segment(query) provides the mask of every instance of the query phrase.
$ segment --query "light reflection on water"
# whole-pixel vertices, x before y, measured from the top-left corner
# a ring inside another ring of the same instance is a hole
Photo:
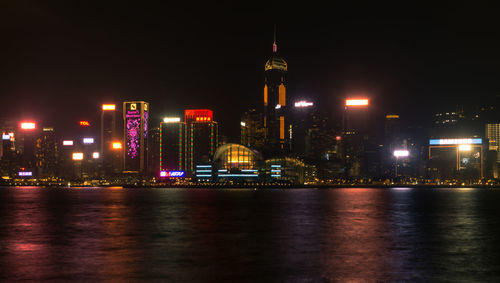
[[[496,263],[500,255],[500,190],[482,189],[415,189],[409,188],[375,189],[364,188],[332,189],[255,190],[249,189],[218,190],[200,189],[120,189],[104,188],[38,189],[0,188],[0,281],[22,280],[49,281],[80,279],[85,281],[108,280],[133,281],[141,280],[190,281],[307,281],[367,282],[416,281],[469,281],[492,282],[500,280],[500,268]]]

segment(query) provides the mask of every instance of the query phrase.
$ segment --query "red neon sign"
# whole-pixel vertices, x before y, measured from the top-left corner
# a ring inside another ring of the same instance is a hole
[[[79,122],[80,126],[90,126],[90,125],[89,121],[81,121]]]
[[[205,122],[212,121],[213,119],[213,111],[208,109],[192,109],[188,110],[185,110],[185,119],[186,123],[189,123],[195,121],[201,122]]]

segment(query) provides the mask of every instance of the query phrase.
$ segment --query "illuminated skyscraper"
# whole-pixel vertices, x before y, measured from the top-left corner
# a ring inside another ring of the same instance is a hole
[[[286,115],[288,107],[286,93],[287,79],[286,81],[287,63],[277,55],[277,44],[275,35],[273,45],[273,56],[266,62],[265,67],[264,98],[264,118],[263,125],[266,130],[266,146],[267,144],[266,154],[271,155],[277,155],[290,151],[289,134],[289,123]]]
[[[264,136],[265,138],[265,132],[262,126],[262,114],[258,112],[254,109],[250,109],[243,114],[241,118],[240,125],[240,142],[244,145],[256,150],[261,151],[263,150],[265,143]]]
[[[149,107],[149,103],[142,101],[131,101],[123,103],[124,134],[123,139],[123,169],[125,173],[137,173],[144,174],[147,166],[147,145],[148,129]]]
[[[499,150],[500,144],[500,124],[496,123],[490,123],[486,124],[486,137],[488,140],[489,146],[489,150],[494,152],[495,154],[496,152],[496,160],[493,161],[492,172],[493,177],[497,178],[500,176],[498,168],[500,168],[500,154]]]
[[[112,149],[112,143],[118,140],[118,135],[116,129],[116,104],[102,104],[101,118],[100,141],[100,158],[103,166],[104,174],[108,176],[113,173],[117,173],[121,171],[121,163],[119,162],[120,158],[120,152]]]
[[[185,150],[184,145],[186,124],[181,121],[180,117],[166,117],[160,125],[160,166],[159,170],[174,171],[185,171]]]
[[[206,109],[199,109],[195,110],[185,110],[185,119],[187,134],[186,146],[185,151],[187,154],[186,168],[190,174],[194,174],[196,165],[203,164],[207,164],[211,162],[218,144],[218,126],[217,122],[213,121],[213,111]]]
[[[54,177],[58,174],[57,169],[57,154],[58,146],[53,127],[44,127],[41,134],[36,141],[36,152],[35,150],[38,173],[38,177]]]

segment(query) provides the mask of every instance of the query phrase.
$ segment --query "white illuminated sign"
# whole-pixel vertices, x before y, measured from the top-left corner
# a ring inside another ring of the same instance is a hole
[[[83,143],[86,144],[93,144],[94,142],[94,138],[83,138]]]
[[[244,127],[246,126],[246,123],[242,121],[241,123],[240,121],[240,125]]]
[[[99,152],[93,152],[93,157],[94,159],[98,159],[100,156]]]
[[[482,139],[480,138],[462,138],[460,139],[430,139],[429,144],[432,145],[448,145],[473,144],[482,144]]]
[[[168,123],[172,123],[179,122],[181,121],[180,117],[165,117],[163,120],[163,122]]]
[[[303,101],[297,101],[299,102],[295,102],[294,106],[298,108],[310,107],[314,105],[313,102]]]
[[[63,146],[72,146],[73,144],[73,140],[63,140]]]
[[[409,155],[409,151],[407,150],[395,150],[394,152],[394,156],[397,157],[408,157]]]

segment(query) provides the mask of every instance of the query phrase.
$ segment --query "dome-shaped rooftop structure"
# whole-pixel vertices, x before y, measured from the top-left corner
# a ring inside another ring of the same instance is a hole
[[[287,71],[287,64],[285,60],[279,57],[275,56],[273,56],[266,62],[265,67],[265,71],[272,70],[279,70],[285,72]]]
[[[229,143],[221,146],[217,149],[214,158],[214,162],[219,169],[229,169],[227,170],[236,169],[253,169],[262,158],[259,153],[247,147],[240,144]]]

